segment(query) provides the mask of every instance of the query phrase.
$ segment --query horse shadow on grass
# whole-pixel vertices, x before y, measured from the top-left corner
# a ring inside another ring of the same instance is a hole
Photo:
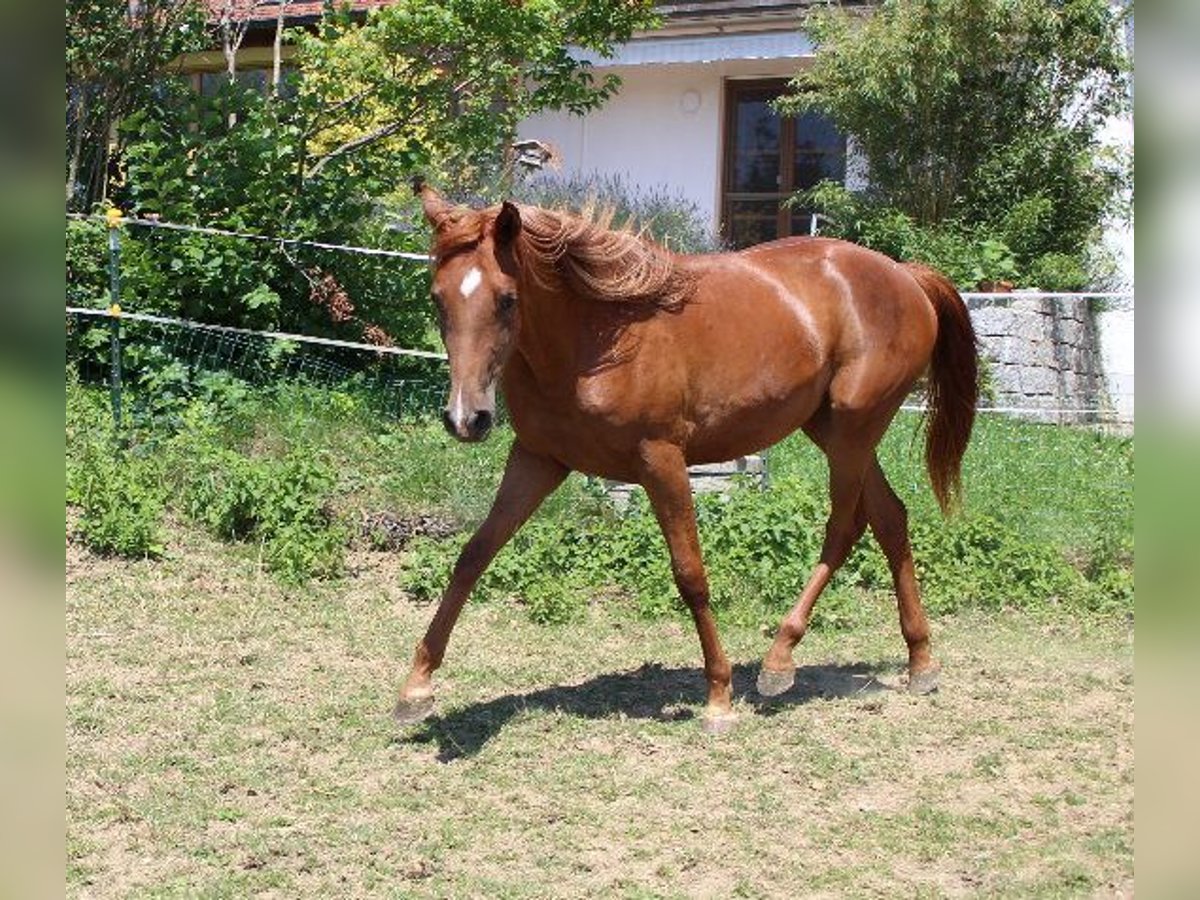
[[[553,711],[588,719],[601,719],[616,715],[664,722],[696,719],[704,691],[703,671],[695,667],[666,668],[659,664],[645,664],[637,670],[601,675],[575,685],[554,686],[527,693],[508,694],[483,702],[434,714],[424,722],[404,729],[395,739],[398,743],[437,743],[439,761],[446,762],[475,755],[517,715],[532,710]],[[815,700],[859,697],[896,690],[889,677],[897,671],[893,662],[798,666],[794,686],[778,697],[759,697],[755,687],[759,664],[741,663],[733,667],[733,693],[742,715],[770,716]]]

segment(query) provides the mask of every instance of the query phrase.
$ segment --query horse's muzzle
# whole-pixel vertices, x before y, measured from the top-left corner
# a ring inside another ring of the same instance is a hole
[[[493,414],[487,410],[478,410],[462,422],[456,422],[450,411],[445,409],[442,416],[443,425],[451,435],[460,441],[469,443],[483,441],[490,433],[493,423]]]

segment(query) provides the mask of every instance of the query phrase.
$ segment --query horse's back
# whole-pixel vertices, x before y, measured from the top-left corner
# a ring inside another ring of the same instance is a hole
[[[844,373],[843,382],[854,381],[857,402],[870,403],[883,394],[906,389],[927,365],[937,334],[936,314],[923,289],[906,266],[881,253],[846,241],[828,238],[789,238],[752,248],[742,253],[752,264],[782,280],[792,293],[792,302],[807,308],[815,319],[828,323],[824,335],[829,342],[828,351]],[[834,403],[851,398],[833,397]]]
[[[753,247],[741,252],[696,258],[698,287],[692,304],[669,323],[686,370],[687,396],[696,431],[692,439],[696,457],[721,458],[735,444],[769,445],[803,424],[824,404],[868,406],[885,402],[906,391],[925,368],[936,336],[936,319],[924,292],[902,265],[881,254],[844,241],[825,238],[791,238]]]

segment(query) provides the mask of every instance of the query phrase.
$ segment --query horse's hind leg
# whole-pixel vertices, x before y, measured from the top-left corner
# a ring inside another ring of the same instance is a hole
[[[842,565],[865,530],[867,522],[862,496],[865,474],[873,453],[874,442],[838,439],[838,433],[830,427],[830,418],[806,426],[805,430],[825,453],[829,463],[831,510],[826,526],[824,541],[819,561],[807,581],[795,606],[783,619],[761,666],[757,687],[762,696],[774,696],[787,690],[793,685],[795,668],[792,652],[806,631],[814,604],[837,570]]]
[[[907,513],[903,503],[892,489],[878,462],[875,458],[868,470],[864,487],[863,502],[871,529],[884,552],[890,567],[897,597],[901,629],[909,651],[909,691],[916,693],[929,693],[937,688],[940,667],[930,653],[930,628],[920,600],[907,525]]]
[[[525,450],[520,443],[513,443],[503,478],[489,514],[460,554],[447,587],[433,619],[424,637],[417,646],[410,673],[401,690],[393,715],[399,724],[404,725],[419,721],[429,714],[433,705],[432,673],[440,666],[449,637],[464,604],[481,575],[496,554],[550,493],[562,483],[569,471],[561,464]]]

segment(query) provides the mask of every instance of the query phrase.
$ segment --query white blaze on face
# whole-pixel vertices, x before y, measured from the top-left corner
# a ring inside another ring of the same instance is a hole
[[[480,285],[482,280],[482,274],[478,267],[472,267],[465,275],[460,286],[460,293],[464,299],[468,299]]]
[[[457,429],[461,432],[466,428],[468,421],[474,416],[475,410],[467,408],[463,389],[460,385],[454,393],[449,412],[449,417]],[[484,277],[479,267],[472,267],[465,274],[459,288],[462,299],[467,300],[480,286]],[[485,389],[485,398],[488,406],[494,409],[495,385],[494,382]]]
[[[465,410],[463,402],[463,392],[461,386],[457,391],[454,398],[451,410],[451,418],[455,425],[460,428],[465,424]]]

